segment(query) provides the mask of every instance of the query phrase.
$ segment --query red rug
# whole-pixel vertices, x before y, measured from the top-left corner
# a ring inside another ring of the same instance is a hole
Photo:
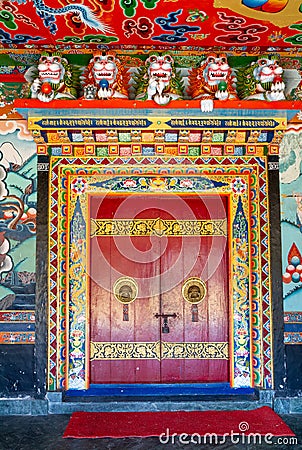
[[[112,438],[160,436],[164,439],[168,436],[185,434],[203,436],[209,433],[219,436],[225,436],[239,433],[247,436],[256,433],[262,436],[266,435],[281,436],[296,436],[279,416],[269,407],[265,406],[254,410],[210,411],[187,411],[165,412],[77,412],[73,413],[63,436],[65,438],[101,438],[108,437]]]

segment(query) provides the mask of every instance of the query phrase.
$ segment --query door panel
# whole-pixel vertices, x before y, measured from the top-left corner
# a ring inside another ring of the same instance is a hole
[[[161,235],[163,225],[160,221],[156,233],[148,236],[141,230],[142,235],[126,236],[101,236],[92,238],[90,252],[91,258],[91,343],[101,343],[101,356],[92,357],[90,379],[91,383],[208,382],[228,381],[228,361],[224,359],[209,359],[209,350],[203,358],[195,356],[199,354],[194,348],[204,342],[228,342],[227,246],[225,236],[192,236],[188,228],[188,235]],[[99,219],[160,219],[167,221],[225,219],[227,214],[226,199],[219,197],[180,196],[175,194],[163,195],[142,195],[92,197],[90,207],[91,217]],[[139,296],[126,306],[117,300],[112,290],[113,284],[121,277],[129,277],[137,282]],[[182,295],[183,283],[191,277],[201,278],[206,286],[206,296],[199,304],[190,304]],[[164,318],[154,316],[175,313],[177,317],[167,317],[169,333],[162,333]]]
[[[170,238],[170,245],[174,246],[175,239],[182,240],[181,257],[183,261],[178,276],[178,282],[174,288],[168,292],[162,292],[162,309],[165,313],[178,312],[178,318],[169,320],[170,333],[162,336],[161,341],[175,343],[180,342],[184,344],[184,354],[188,348],[188,344],[196,342],[228,342],[228,305],[226,251],[226,238],[219,236],[212,237],[208,236],[186,236],[182,238]],[[190,355],[184,358],[180,358],[176,355],[176,359],[163,359],[161,366],[161,381],[188,382],[198,381],[203,382],[226,381],[228,377],[228,361],[220,359],[191,359]],[[208,197],[202,201],[198,196],[187,199],[195,219],[222,219],[226,217],[226,204],[213,197]],[[199,277],[206,283],[207,291],[205,299],[197,305],[192,305],[183,299],[182,294],[182,286],[184,281],[191,277]],[[162,265],[170,265],[165,254],[161,260]],[[178,220],[185,219],[184,212],[180,211],[178,215]],[[192,306],[195,308],[195,322],[192,321]],[[208,263],[210,257],[212,264],[210,268]]]
[[[159,310],[159,288],[156,289],[158,265],[159,238],[151,243],[148,236],[139,237],[119,236],[110,237],[104,236],[91,239],[91,276],[94,281],[91,285],[91,297],[92,301],[91,316],[91,342],[110,342],[114,345],[104,355],[105,359],[92,361],[90,377],[92,383],[127,383],[160,382],[160,363],[158,359],[133,359],[133,350],[126,345],[123,349],[118,343],[142,343],[157,342],[159,338],[159,330],[157,321],[146,323],[146,319]],[[144,203],[143,198],[131,200],[127,197],[108,196],[103,198],[93,197],[91,203],[91,217],[96,217],[100,219],[115,218],[131,218],[135,208],[144,209]],[[140,288],[139,298],[128,305],[128,321],[123,320],[123,304],[117,301],[112,291],[113,286],[116,280],[125,276],[138,281]],[[134,352],[136,356],[144,350],[140,349]],[[116,354],[120,355],[120,359],[116,359]],[[102,295],[97,299],[100,291]],[[104,265],[107,269],[103,272]],[[97,283],[98,289],[94,288]],[[149,283],[152,278],[153,283]]]

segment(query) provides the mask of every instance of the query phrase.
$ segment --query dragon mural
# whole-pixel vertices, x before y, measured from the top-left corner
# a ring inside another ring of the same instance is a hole
[[[199,0],[191,0],[187,5],[179,1],[139,0],[123,0],[119,2],[112,0],[1,0],[0,5],[1,26],[0,31],[0,45],[9,48],[12,44],[24,49],[31,45],[42,50],[49,48],[61,48],[65,51],[75,45],[77,49],[98,48],[100,44],[106,45],[114,42],[126,49],[128,45],[134,48],[139,44],[156,50],[156,45],[165,50],[174,45],[189,51],[197,47],[212,49],[218,46],[220,51],[248,46],[254,52],[254,47],[268,48],[273,45],[287,49],[289,41],[295,47],[301,44],[301,29],[302,0],[227,0],[210,0],[201,4]]]
[[[55,20],[55,16],[64,16],[71,13],[75,13],[79,18],[82,22],[90,28],[94,29],[103,33],[112,33],[112,29],[108,26],[100,21],[94,12],[87,6],[79,3],[75,3],[64,6],[60,8],[56,8],[50,7],[45,4],[43,0],[32,0],[35,7],[37,13],[44,21],[45,26],[49,27],[54,35],[56,33],[56,27],[52,25]],[[11,1],[24,4],[29,2],[29,0],[13,0]]]

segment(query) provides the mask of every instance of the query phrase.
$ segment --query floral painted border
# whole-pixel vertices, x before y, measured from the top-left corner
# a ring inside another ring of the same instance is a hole
[[[87,309],[87,283],[81,286],[78,281],[83,280],[83,273],[78,272],[78,278],[74,279],[74,255],[72,251],[74,243],[81,243],[80,250],[76,255],[85,263],[85,223],[87,223],[87,193],[101,188],[92,184],[104,180],[116,184],[116,179],[124,180],[124,188],[129,190],[130,181],[133,177],[154,176],[169,180],[172,175],[188,189],[193,176],[206,179],[210,182],[223,182],[221,186],[210,187],[209,192],[228,194],[232,200],[230,215],[232,238],[231,261],[233,272],[238,274],[231,287],[233,316],[231,345],[232,343],[231,383],[234,387],[255,385],[259,386],[272,387],[272,367],[271,356],[269,273],[268,242],[266,205],[266,172],[265,161],[261,158],[157,158],[157,159],[137,157],[130,160],[118,158],[75,158],[65,159],[53,157],[51,161],[50,246],[50,263],[49,360],[49,391],[64,388],[86,389],[89,383],[87,370],[89,350],[86,337]],[[69,300],[71,292],[76,294],[82,291],[80,295],[71,297],[81,299],[77,304],[85,305],[80,312]],[[241,251],[245,246],[248,252],[245,256]],[[73,313],[76,309],[77,316],[76,322]]]

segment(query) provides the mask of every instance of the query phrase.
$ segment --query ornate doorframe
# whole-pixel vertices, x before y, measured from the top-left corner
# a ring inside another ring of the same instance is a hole
[[[90,273],[90,380],[92,384],[194,383],[229,382],[229,315],[227,221],[227,196],[188,193],[181,191],[174,176],[165,180],[170,189],[153,190],[156,184],[165,182],[163,177],[131,177],[132,186],[144,184],[144,191],[120,193],[108,191],[102,194],[90,195],[90,249],[89,253]]]
[[[169,157],[153,158],[140,157],[127,159],[115,158],[73,158],[51,157],[49,263],[49,348],[48,389],[87,389],[89,385],[89,345],[88,250],[89,215],[88,204],[89,195],[98,192],[129,192],[133,191],[152,192],[160,190],[164,192],[193,192],[198,194],[225,195],[229,197],[229,217],[230,315],[230,361],[231,387],[254,386],[272,388],[272,371],[270,321],[271,317],[268,235],[266,168],[265,159],[260,157],[250,158],[228,158],[224,157],[208,158]]]

